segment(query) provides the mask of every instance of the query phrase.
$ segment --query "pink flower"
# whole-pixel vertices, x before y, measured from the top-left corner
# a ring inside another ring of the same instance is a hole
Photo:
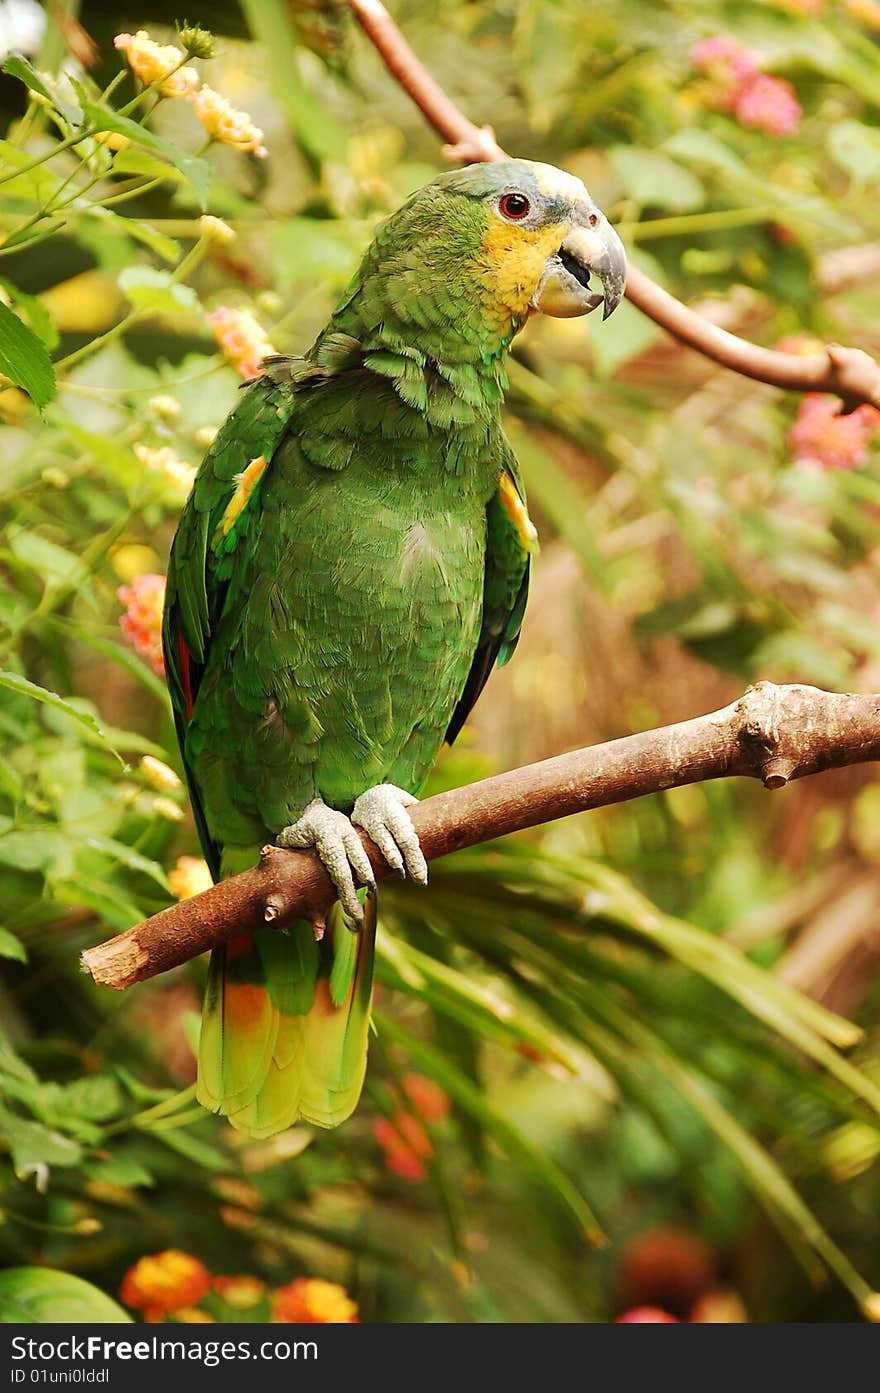
[[[786,80],[772,77],[762,72],[754,56],[729,35],[717,35],[701,41],[691,48],[690,57],[695,68],[707,78],[705,88],[707,104],[720,111],[731,112],[743,127],[759,130],[768,135],[789,135],[795,133],[803,113],[791,83]]]
[[[263,358],[276,353],[264,330],[249,312],[222,305],[206,317],[216,340],[230,363],[245,380],[251,380],[260,374]]]
[[[735,100],[734,110],[737,119],[743,126],[759,130],[768,135],[781,136],[794,134],[797,130],[803,111],[791,82],[764,74],[758,74],[750,79],[740,91]]]
[[[700,71],[714,76],[722,74],[739,82],[743,82],[758,74],[759,68],[753,56],[730,35],[717,35],[701,41],[694,45],[690,51],[691,62]]]
[[[795,424],[789,430],[788,439],[795,462],[810,463],[826,469],[851,468],[863,465],[867,458],[869,440],[880,424],[880,412],[870,406],[861,406],[848,415],[839,414],[838,398],[820,393],[809,393],[802,399]]]
[[[119,620],[120,628],[131,647],[150,664],[158,675],[164,675],[164,665],[161,643],[161,631],[165,592],[165,578],[157,574],[146,573],[135,577],[130,584],[120,587],[117,593],[120,601],[127,607]]]
[[[629,1310],[616,1318],[615,1323],[680,1323],[676,1317],[657,1307],[647,1306],[641,1306]]]

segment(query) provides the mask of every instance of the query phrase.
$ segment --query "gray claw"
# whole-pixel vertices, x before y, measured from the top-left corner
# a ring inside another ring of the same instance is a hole
[[[364,911],[355,886],[355,876],[370,889],[375,889],[375,877],[361,840],[350,819],[342,813],[330,808],[316,797],[304,810],[297,822],[283,829],[277,837],[277,845],[288,848],[314,849],[333,883],[346,914],[359,926],[364,922]]]
[[[412,794],[392,784],[382,784],[369,789],[357,799],[352,814],[352,823],[362,828],[382,853],[391,868],[402,875],[408,874],[415,883],[424,886],[428,880],[427,864],[421,850],[418,837],[406,808],[419,802]]]

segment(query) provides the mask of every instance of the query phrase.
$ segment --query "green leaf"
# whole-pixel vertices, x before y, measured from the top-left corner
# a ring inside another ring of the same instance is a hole
[[[45,688],[16,673],[0,669],[0,686],[21,695],[28,696],[73,719],[85,728],[114,754],[120,762],[124,763],[118,753],[107,741],[100,725],[93,715]]]
[[[2,65],[2,71],[24,83],[28,89],[36,93],[55,105],[55,95],[44,79],[30,63],[22,55],[14,54],[6,58]]]
[[[114,1116],[119,1112],[122,1102],[122,1096],[117,1081],[110,1077],[99,1075],[83,1077],[60,1087],[60,1097],[63,1110],[93,1121],[103,1121]]]
[[[36,830],[15,830],[0,836],[0,863],[11,866],[23,871],[39,871],[48,872],[57,866],[68,867],[73,863],[70,843],[59,831]]]
[[[863,184],[880,180],[880,130],[865,125],[855,120],[843,120],[831,124],[827,140],[828,151],[835,163],[849,174],[856,183]]]
[[[111,131],[128,137],[132,142],[162,157],[181,173],[193,189],[203,210],[207,207],[208,195],[211,176],[211,167],[205,160],[182,151],[175,144],[105,106],[83,96],[82,103],[85,116],[88,122],[98,130]]]
[[[46,307],[38,297],[25,293],[12,282],[5,278],[0,277],[0,285],[27,316],[30,326],[50,351],[59,345],[60,336]]]
[[[58,583],[69,586],[80,586],[88,579],[88,570],[79,556],[32,531],[21,528],[9,528],[7,533],[10,550],[17,559],[23,562],[35,571],[48,583]]]
[[[148,266],[137,265],[125,268],[118,277],[118,285],[134,308],[148,310],[160,314],[196,313],[199,309],[199,300],[194,290],[186,285],[173,283],[170,273]]]
[[[0,927],[0,957],[19,961],[23,963],[27,963],[27,951],[24,945],[18,937],[5,928]]]
[[[90,1178],[108,1184],[120,1186],[129,1189],[142,1186],[152,1186],[155,1182],[153,1175],[139,1160],[125,1155],[115,1155],[109,1159],[88,1161],[85,1167]]]
[[[55,373],[46,346],[43,341],[4,304],[0,301],[0,374],[4,375],[15,385],[23,389],[40,409],[46,406],[56,393]]]
[[[129,216],[123,216],[112,208],[91,205],[81,210],[85,216],[100,221],[106,229],[113,233],[126,236],[140,242],[169,264],[175,264],[179,258],[180,246],[176,240],[143,221]],[[171,169],[168,165],[160,165],[161,168]]]
[[[77,1276],[43,1267],[19,1267],[0,1272],[0,1323],[39,1323],[64,1324],[131,1323],[131,1317],[114,1301],[98,1289]]]
[[[157,862],[140,854],[132,848],[112,838],[100,836],[89,836],[84,839],[85,844],[100,853],[109,857],[132,870],[145,875],[152,879],[171,895],[171,890],[164,871]]]
[[[77,1142],[37,1122],[22,1118],[0,1106],[0,1141],[6,1144],[11,1152],[13,1167],[18,1177],[22,1179],[46,1166],[72,1167],[79,1164],[82,1158],[82,1149]]]
[[[625,193],[643,207],[657,207],[683,213],[702,207],[705,201],[705,194],[702,185],[696,176],[662,152],[634,146],[617,146],[608,151],[608,159]]]

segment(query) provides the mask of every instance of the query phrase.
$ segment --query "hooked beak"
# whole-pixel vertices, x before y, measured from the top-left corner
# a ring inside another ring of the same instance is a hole
[[[626,283],[627,261],[622,242],[603,214],[591,205],[584,213],[582,220],[574,224],[556,253],[549,258],[532,301],[532,308],[555,317],[574,317],[588,314],[604,303],[603,320],[608,318],[623,298]],[[600,278],[603,289],[602,294],[590,289],[591,272]]]

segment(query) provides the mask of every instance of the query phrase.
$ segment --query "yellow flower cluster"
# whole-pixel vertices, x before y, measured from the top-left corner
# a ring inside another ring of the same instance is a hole
[[[150,38],[146,30],[139,30],[136,34],[120,33],[114,39],[114,46],[124,53],[132,72],[146,86],[156,85],[156,89],[162,96],[184,98],[193,102],[196,115],[210,138],[242,152],[265,158],[268,152],[263,142],[263,131],[257,127],[248,113],[237,109],[223,96],[207,85],[200,85],[200,77],[194,68],[185,65],[186,54],[176,46],[159,44]]]
[[[263,132],[254,123],[248,113],[235,109],[226,98],[207,85],[203,85],[193,98],[195,112],[209,136],[244,153],[251,153],[260,158],[265,158],[269,152],[263,144]]]
[[[183,66],[186,54],[173,45],[161,45],[150,39],[146,30],[140,30],[134,35],[126,33],[118,34],[114,39],[114,47],[123,52],[132,71],[144,85],[149,86],[158,83],[157,91],[164,97],[192,97],[199,85],[199,78],[195,68]]]
[[[148,470],[161,476],[168,488],[170,500],[179,503],[185,502],[193,485],[196,475],[196,468],[180,458],[170,446],[154,448],[138,443],[134,445],[134,452],[141,464]]]

